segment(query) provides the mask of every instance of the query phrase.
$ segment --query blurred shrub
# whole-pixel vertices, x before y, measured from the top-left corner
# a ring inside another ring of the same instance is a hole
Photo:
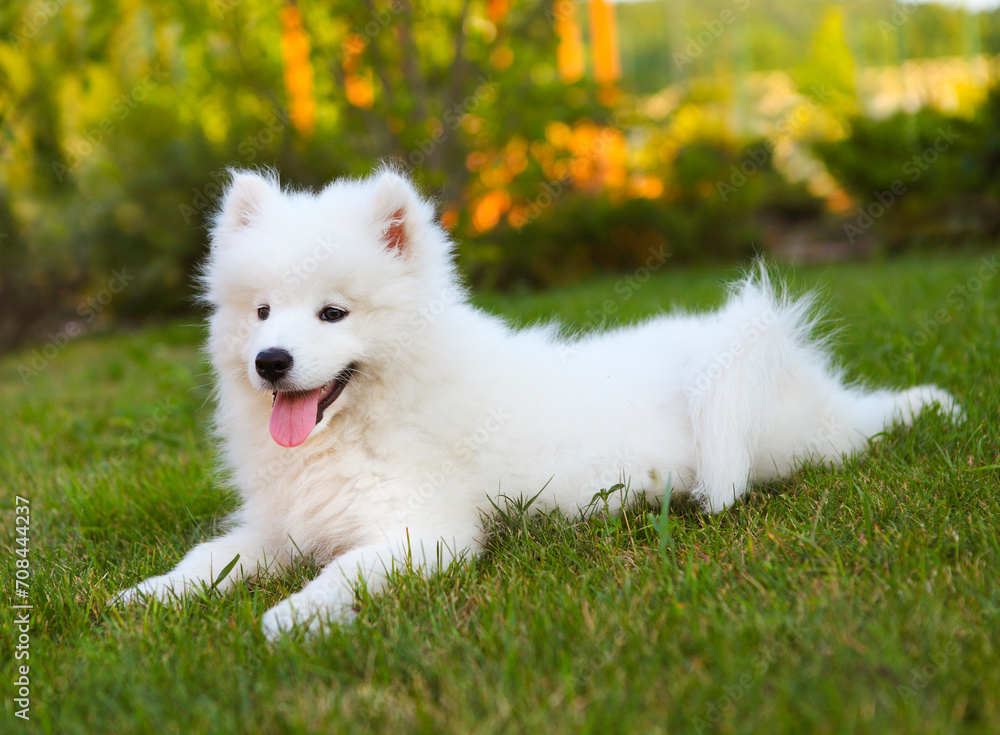
[[[802,185],[790,184],[773,168],[770,145],[765,141],[755,141],[742,147],[723,140],[700,139],[683,146],[672,160],[636,177],[638,185],[647,180],[659,183],[663,193],[656,197],[593,195],[559,182],[536,183],[536,194],[528,200],[541,211],[518,228],[509,223],[462,245],[465,262],[474,283],[488,287],[543,287],[574,282],[596,271],[627,272],[668,258],[673,262],[685,262],[741,259],[764,249],[759,214],[782,221],[821,216],[823,202],[810,195]],[[649,145],[655,149],[661,141],[654,139]]]
[[[980,241],[1000,236],[1000,88],[994,88],[973,118],[955,117],[927,107],[913,114],[898,114],[879,121],[857,116],[850,121],[851,135],[836,142],[817,143],[814,148],[828,170],[850,193],[858,206],[843,227],[849,240],[873,236],[893,251],[924,244],[941,245],[965,240]]]

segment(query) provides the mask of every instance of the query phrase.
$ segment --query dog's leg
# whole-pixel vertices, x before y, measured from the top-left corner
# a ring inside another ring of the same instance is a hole
[[[716,387],[708,399],[698,404],[692,412],[696,457],[696,479],[692,494],[707,512],[718,513],[727,508],[745,492],[750,480],[753,460],[758,448],[761,430],[773,391],[765,384],[753,386],[747,385],[742,392],[736,384]]]
[[[329,624],[352,622],[356,614],[353,608],[356,584],[363,583],[370,594],[377,594],[384,590],[391,570],[408,570],[427,576],[444,569],[453,561],[470,552],[474,541],[445,543],[441,538],[427,535],[422,537],[404,537],[394,543],[366,545],[345,553],[328,564],[319,575],[301,590],[270,609],[263,617],[262,625],[265,635],[272,640],[296,626],[301,626],[310,632],[320,631]]]
[[[164,601],[176,600],[210,585],[221,592],[228,590],[237,580],[255,576],[261,568],[276,564],[280,566],[288,563],[288,553],[284,550],[266,549],[264,541],[259,535],[244,527],[234,529],[221,537],[199,544],[189,551],[172,571],[166,574],[149,578],[135,586],[119,593],[110,600],[110,604],[129,604],[141,598],[154,598]],[[239,557],[223,578],[218,578],[237,556]]]
[[[770,317],[769,328],[747,333],[744,326],[762,318],[772,306],[766,301],[762,304],[738,304],[739,309],[729,309],[735,314],[723,313],[701,362],[697,364],[686,386],[689,402],[695,453],[695,484],[691,494],[709,512],[718,513],[727,508],[746,491],[765,428],[773,421],[782,376],[789,351],[795,348],[795,340],[790,328],[782,324],[779,317]]]

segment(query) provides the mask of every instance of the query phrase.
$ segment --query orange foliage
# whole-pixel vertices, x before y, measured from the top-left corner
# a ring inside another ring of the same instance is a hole
[[[343,63],[345,70],[351,72],[355,71],[360,63],[360,56],[363,52],[367,44],[365,38],[361,35],[357,33],[349,33],[345,38],[342,44],[344,59]]]
[[[371,69],[362,69],[362,54],[367,44],[365,39],[359,33],[349,33],[343,43],[343,66],[345,77],[345,95],[349,103],[356,107],[366,109],[371,108],[374,103],[374,87]]]
[[[512,206],[506,219],[511,226],[516,228],[522,226],[527,219],[527,208],[524,205],[518,204]]]
[[[509,11],[509,4],[508,0],[487,0],[487,17],[492,23],[497,24],[503,20]]]
[[[500,46],[492,51],[490,55],[491,62],[495,68],[502,71],[510,67],[514,59],[514,53],[509,46]]]
[[[472,212],[472,228],[477,233],[482,233],[493,229],[498,224],[500,217],[511,207],[511,199],[509,193],[505,190],[493,190],[486,193],[473,203]]]
[[[594,74],[596,81],[603,85],[612,85],[621,75],[615,7],[613,3],[606,0],[590,0],[589,4]]]
[[[664,184],[660,179],[654,176],[645,174],[635,174],[629,178],[628,187],[628,192],[631,197],[636,198],[658,199],[664,194]]]
[[[558,148],[567,148],[572,137],[572,130],[568,125],[560,121],[553,121],[546,124],[545,137],[552,145]]]
[[[836,188],[826,198],[827,205],[831,212],[838,214],[843,214],[849,211],[855,205],[849,194],[840,188]]]
[[[594,195],[607,191],[620,191],[625,187],[627,178],[627,149],[625,140],[619,131],[607,126],[600,126],[587,119],[576,123],[572,129],[562,123],[550,123],[546,128],[546,136],[554,148],[570,154],[568,160],[564,157],[557,160],[554,156],[539,160],[549,179],[558,180],[571,176],[575,187]],[[547,153],[541,149],[539,153]]]
[[[556,0],[553,10],[555,18],[555,30],[559,40],[557,50],[557,65],[561,80],[568,85],[577,81],[583,76],[585,68],[583,44],[581,30],[576,17],[577,4],[572,0]]]
[[[523,138],[515,137],[508,142],[503,154],[503,164],[511,173],[512,177],[523,172],[527,168],[528,160],[527,156],[528,148],[528,143]]]
[[[471,207],[473,233],[479,234],[493,230],[506,211],[508,223],[516,227],[524,221],[524,204],[512,204],[509,188],[518,176],[528,168],[530,155],[540,166],[548,181],[559,181],[593,196],[604,194],[635,197],[658,198],[664,195],[664,183],[656,177],[640,173],[629,176],[627,142],[618,130],[583,119],[571,127],[560,121],[552,121],[545,126],[545,140],[528,141],[514,136],[500,151],[475,151],[466,157],[466,168],[477,175],[480,191],[486,191],[473,201]]]
[[[312,135],[315,126],[316,110],[313,70],[310,60],[310,49],[309,40],[302,24],[302,19],[299,9],[293,5],[287,5],[280,10],[280,19],[282,27],[281,44],[285,87],[289,100],[289,111],[292,124],[299,134],[305,137]]]
[[[481,151],[473,151],[466,157],[466,167],[471,172],[477,172],[489,164],[489,156],[485,153]]]
[[[348,100],[353,106],[364,109],[372,108],[374,101],[374,90],[372,80],[372,73],[370,69],[366,69],[361,73],[352,75],[345,77],[345,93]]]

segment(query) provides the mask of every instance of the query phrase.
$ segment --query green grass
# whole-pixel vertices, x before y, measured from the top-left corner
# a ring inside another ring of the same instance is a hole
[[[111,593],[170,567],[235,505],[212,475],[209,378],[198,350],[199,327],[163,327],[127,334],[93,335],[69,343],[26,385],[20,370],[32,360],[32,349],[0,359],[0,507],[3,513],[3,731],[56,733],[335,732],[921,733],[1000,732],[1000,431],[1000,277],[975,282],[982,256],[955,256],[796,269],[793,288],[822,287],[839,331],[838,354],[854,377],[889,386],[936,381],[955,393],[967,409],[967,422],[956,428],[937,415],[926,415],[912,430],[892,432],[870,452],[837,471],[808,467],[787,482],[756,489],[727,514],[708,518],[676,500],[665,515],[634,505],[622,518],[497,517],[488,555],[430,580],[401,575],[384,597],[364,601],[358,622],[314,641],[294,636],[270,646],[259,631],[260,615],[316,572],[309,568],[171,608],[107,609]],[[546,295],[481,298],[482,305],[523,322],[558,315],[579,327],[593,326],[608,297],[615,307],[610,321],[636,319],[670,303],[701,309],[719,302],[721,271],[664,270],[625,296],[617,275]],[[14,654],[15,494],[30,500],[30,721],[14,719]]]

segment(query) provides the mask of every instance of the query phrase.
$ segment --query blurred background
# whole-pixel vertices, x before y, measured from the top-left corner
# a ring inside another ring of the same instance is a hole
[[[1000,0],[963,4],[901,3],[884,0],[655,0],[615,3],[593,0],[371,0],[364,2],[257,0],[32,0],[3,4],[0,26],[0,350],[17,344],[64,341],[96,327],[190,312],[193,270],[205,251],[206,225],[231,167],[274,167],[289,185],[318,187],[336,176],[368,173],[380,159],[397,159],[439,203],[443,222],[459,243],[462,269],[475,287],[516,291],[568,284],[598,272],[630,271],[665,253],[671,264],[736,261],[756,252],[795,262],[880,257],[908,250],[994,247],[1000,239]]]

